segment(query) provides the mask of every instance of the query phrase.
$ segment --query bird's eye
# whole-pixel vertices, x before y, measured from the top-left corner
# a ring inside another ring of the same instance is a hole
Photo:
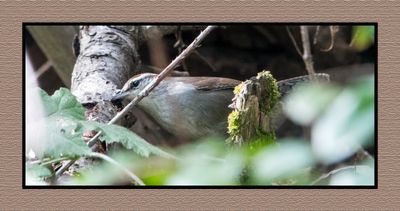
[[[131,90],[133,88],[137,88],[139,86],[140,82],[141,81],[134,81],[130,84],[131,88],[130,86]]]

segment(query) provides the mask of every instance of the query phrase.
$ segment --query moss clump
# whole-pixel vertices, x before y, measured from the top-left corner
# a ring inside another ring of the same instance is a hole
[[[273,109],[277,103],[280,97],[280,94],[277,82],[270,72],[271,71],[264,70],[263,71],[258,73],[257,76],[258,80],[260,78],[264,78],[266,83],[264,92],[262,92],[262,97],[260,105],[260,110],[267,114],[269,114]]]
[[[240,115],[239,111],[233,111],[229,114],[228,119],[228,132],[232,137],[238,135],[240,126]]]
[[[233,104],[237,107],[228,115],[228,132],[230,136],[231,143],[241,144],[246,142],[253,146],[263,145],[273,143],[275,140],[275,134],[272,127],[271,127],[269,115],[272,113],[275,106],[278,102],[280,95],[277,82],[269,71],[264,70],[250,79],[238,85],[234,88],[235,99]]]

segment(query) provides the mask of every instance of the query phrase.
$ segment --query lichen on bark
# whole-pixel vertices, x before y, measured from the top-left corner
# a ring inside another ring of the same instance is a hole
[[[79,102],[83,104],[92,103],[96,103],[103,100],[111,100],[113,94],[116,88],[122,86],[125,81],[127,81],[140,62],[138,58],[137,47],[137,43],[135,43],[134,32],[130,26],[81,26],[79,33],[79,51],[72,75],[72,80],[71,91],[77,98]]]

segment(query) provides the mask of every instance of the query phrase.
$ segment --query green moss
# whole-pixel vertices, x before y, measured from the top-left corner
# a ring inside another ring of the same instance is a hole
[[[269,71],[263,70],[265,71],[260,72],[257,74],[257,78],[261,78],[262,77],[266,79],[266,83],[267,83],[265,87],[266,90],[262,96],[261,103],[260,102],[261,108],[260,108],[264,113],[268,114],[272,111],[274,107],[277,103],[279,99],[280,95],[278,85],[276,80]]]
[[[228,119],[228,132],[231,136],[232,137],[238,134],[239,133],[240,123],[241,122],[240,117],[240,113],[237,111],[233,111],[229,114]]]

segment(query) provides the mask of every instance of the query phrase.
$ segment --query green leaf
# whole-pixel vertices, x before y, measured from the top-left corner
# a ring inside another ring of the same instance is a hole
[[[64,117],[70,117],[75,119],[84,120],[84,114],[85,110],[83,106],[79,103],[69,90],[65,88],[61,88],[55,92],[51,97],[54,102],[58,105],[57,115],[60,115]]]
[[[62,88],[54,93],[50,98],[44,90],[39,90],[39,93],[42,99],[45,110],[45,117],[37,121],[43,121],[47,132],[44,147],[43,154],[38,155],[38,157],[47,156],[47,157],[56,158],[62,157],[77,158],[86,155],[91,152],[89,148],[81,138],[83,132],[82,125],[79,121],[84,120],[84,108],[75,98],[68,89]]]
[[[51,115],[56,112],[57,112],[58,108],[58,106],[50,96],[43,90],[39,88],[38,90],[40,97],[41,97],[44,108],[45,114],[46,117]]]
[[[331,85],[325,84],[308,84],[300,86],[293,92],[288,95],[284,100],[284,105],[283,109],[287,116],[293,121],[298,124],[303,125],[309,125],[319,117],[333,101],[338,94],[340,89]]]
[[[44,178],[52,176],[52,172],[47,168],[43,166],[36,164],[32,164],[26,163],[26,175],[33,176],[31,177],[38,178]]]
[[[152,154],[168,158],[174,158],[174,156],[162,150],[157,147],[150,144],[145,140],[128,129],[127,128],[115,125],[109,125],[96,122],[92,121],[80,121],[88,129],[95,130],[99,130],[103,132],[103,135],[99,139],[106,142],[107,144],[116,143],[120,143],[127,149],[133,150],[136,153],[144,157],[147,157]]]
[[[52,171],[45,167],[40,165],[26,163],[25,176],[26,174],[25,180],[26,178],[25,183],[27,185],[33,185],[37,186],[50,185],[44,180],[47,178],[51,177],[52,175]]]
[[[54,93],[51,97],[47,95],[47,93],[40,89],[40,93],[46,110],[46,116],[43,120],[45,123],[48,135],[47,138],[46,150],[44,151],[44,155],[52,158],[66,157],[71,158],[77,158],[88,155],[91,151],[85,142],[81,139],[82,135],[85,130],[93,130],[102,131],[103,135],[100,137],[100,141],[104,141],[108,144],[117,142],[122,144],[126,148],[132,150],[142,156],[147,157],[151,154],[162,156],[162,157],[173,158],[174,156],[169,154],[158,148],[148,143],[143,139],[126,128],[115,125],[108,125],[90,121],[85,121],[84,114],[85,110],[68,89],[62,88]]]
[[[291,176],[301,174],[304,169],[313,165],[315,162],[310,146],[304,141],[298,140],[280,140],[280,145],[275,145],[271,147],[267,147],[259,153],[253,158],[252,173],[253,177],[253,181],[257,184],[269,184],[276,180],[285,179]]]
[[[245,167],[245,159],[243,153],[239,150],[227,150],[226,145],[223,140],[216,138],[208,138],[210,139],[205,139],[200,142],[184,147],[181,155],[182,159],[177,163],[176,172],[169,177],[166,182],[167,185],[235,185],[239,184],[241,176]]]
[[[348,168],[343,168],[343,170],[340,170],[331,176],[330,183],[328,184],[333,185],[338,185],[336,186],[345,185],[354,185],[367,186],[371,186],[375,184],[375,180],[374,179],[375,175],[374,172],[374,168],[373,166],[363,165],[357,165],[353,166],[349,166]]]
[[[73,96],[69,90],[65,88],[61,88],[55,92],[51,97],[44,91],[40,89],[39,91],[45,110],[45,116],[47,117],[55,115],[56,116],[70,117],[71,118],[80,120],[84,120],[84,114],[85,110],[83,106],[76,100],[75,96]]]

